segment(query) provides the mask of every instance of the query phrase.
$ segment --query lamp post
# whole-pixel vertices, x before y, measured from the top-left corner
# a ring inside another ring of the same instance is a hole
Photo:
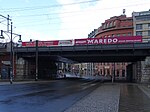
[[[36,40],[36,68],[35,81],[39,80],[38,79],[38,40]]]
[[[14,63],[12,62],[14,62],[13,58],[14,60],[13,55],[13,39],[18,36],[19,36],[19,38],[18,42],[22,42],[21,39],[21,35],[14,33],[13,34],[12,27],[12,21],[11,24],[11,32],[1,30],[1,31],[0,35],[1,33],[0,38],[5,39],[5,37],[3,35],[4,32],[9,38],[10,40],[10,73],[9,71],[10,76],[9,77],[10,83],[11,85],[13,81],[14,71]],[[15,35],[15,37],[12,36]],[[9,35],[10,33],[10,37]]]

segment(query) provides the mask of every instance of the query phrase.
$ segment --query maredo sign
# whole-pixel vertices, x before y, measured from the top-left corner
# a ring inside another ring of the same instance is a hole
[[[126,36],[122,37],[116,37],[100,38],[91,38],[83,39],[67,40],[63,40],[47,41],[38,41],[38,46],[42,46],[40,47],[44,46],[46,47],[53,46],[66,46],[81,45],[88,45],[103,44],[116,44],[131,43],[137,43],[142,42],[142,36]],[[22,47],[34,47],[36,46],[36,42],[35,41],[33,42],[22,42]]]
[[[75,45],[88,45],[103,44],[118,44],[129,43],[133,43],[142,42],[142,36],[128,36],[124,37],[116,37],[102,38],[95,38],[81,39],[75,39]]]

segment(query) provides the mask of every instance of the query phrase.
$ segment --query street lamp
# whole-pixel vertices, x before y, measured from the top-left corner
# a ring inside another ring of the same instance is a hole
[[[35,81],[39,80],[38,79],[38,40],[36,40],[36,68]]]
[[[4,39],[3,32],[3,30],[1,30],[1,32],[0,39]]]
[[[13,60],[14,62],[13,58],[14,60],[13,53],[13,39],[18,36],[19,36],[19,38],[18,42],[22,42],[21,39],[21,35],[17,34],[12,32],[12,21],[11,24],[11,32],[1,30],[1,31],[0,35],[1,33],[0,38],[4,39],[5,37],[3,35],[4,32],[9,38],[10,40],[10,77],[9,75],[10,84],[12,84],[13,80],[14,73]],[[8,35],[9,33],[10,35],[11,36]],[[15,37],[12,36],[15,35]]]

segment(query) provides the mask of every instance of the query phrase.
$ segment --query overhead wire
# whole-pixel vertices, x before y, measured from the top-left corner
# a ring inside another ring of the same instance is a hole
[[[7,24],[0,22],[0,24],[2,24],[6,26],[7,26]]]
[[[30,15],[26,16],[28,17],[41,16],[43,15],[48,16],[52,14],[66,14],[66,13],[70,14],[68,13],[72,14],[79,13],[75,15],[63,16],[65,17],[61,16],[63,17],[58,16],[60,17],[55,17],[49,18],[50,20],[55,19],[63,18],[68,17],[78,16],[80,12],[80,14],[84,13],[85,12],[79,11],[66,11],[68,12],[58,13],[54,13],[44,14]],[[118,7],[105,8],[101,9],[103,8],[99,9],[96,9],[96,11],[100,10],[104,10],[108,9],[119,8],[123,6],[120,6]],[[127,5],[129,6],[125,5],[126,7],[133,6],[142,5],[140,4],[136,4],[132,5]],[[28,23],[39,22],[42,20],[38,20],[38,21],[27,22]],[[88,12],[92,11],[94,10],[90,10]],[[26,22],[24,22],[22,23],[26,24]],[[22,17],[21,15],[20,17]],[[53,24],[52,22],[51,24]],[[56,24],[55,22],[54,24]],[[60,24],[59,22],[58,24]],[[18,17],[19,17],[19,16],[18,15]],[[32,26],[32,25],[31,24],[31,26]]]
[[[59,7],[66,6],[74,5],[79,4],[92,3],[92,2],[101,1],[99,0],[92,0],[88,1],[84,1],[71,3],[65,4],[52,5],[48,6],[40,6],[30,7],[16,8],[2,9],[1,10],[1,11],[6,12],[12,12],[21,11],[34,10],[42,9],[47,8]]]
[[[92,0],[88,1],[76,2],[73,3],[63,4],[52,5],[46,6],[36,6],[28,7],[14,8],[2,8],[0,9],[1,11],[0,12],[13,12],[22,11],[35,10],[47,8],[51,8],[58,7],[67,6],[81,4],[89,3],[101,1],[102,0]],[[129,2],[132,3],[136,3],[134,2]]]
[[[60,12],[62,13],[58,12],[48,13],[42,14],[44,13],[40,14],[36,14],[28,15],[14,16],[17,17],[30,17],[43,16],[49,15],[62,14],[76,13],[80,13],[79,12],[81,13],[83,11],[68,11],[66,12]],[[126,7],[135,6],[140,5],[144,5],[148,3],[143,3],[142,4],[140,3],[138,4],[136,4],[132,5],[134,4],[128,5],[124,5],[116,7],[100,8],[97,9],[93,9],[96,10],[105,10],[117,8]],[[149,3],[147,4],[150,4],[150,1]],[[93,10],[92,10],[92,11],[93,11]]]
[[[8,10],[6,9],[4,9],[4,13],[5,11],[6,10],[9,12],[14,11],[13,12],[21,11],[34,10],[48,8],[53,7],[57,7],[66,6],[79,4],[88,3],[99,1],[101,0],[92,0],[90,1],[79,2],[66,4],[59,5],[43,6],[30,7],[16,8],[10,8],[11,11],[9,11],[9,8]],[[20,17],[25,19],[26,17],[28,18],[32,17],[36,17],[41,16],[39,17],[44,16],[48,16],[56,14],[62,15],[65,14],[77,14],[75,15],[66,16],[67,17],[70,17],[79,15],[79,13],[83,13],[85,11],[81,12],[83,11],[67,11],[65,12],[60,12],[62,13],[58,12],[49,13],[41,14],[26,15],[16,16],[12,16],[16,18],[20,18]],[[117,8],[124,7],[128,7],[140,5],[144,5],[148,3],[144,3],[140,4],[142,3],[138,3],[137,4],[125,5],[116,7],[100,8],[95,10],[104,10]],[[24,20],[23,22],[25,25],[24,26],[32,26],[34,25],[33,24],[32,24],[30,24],[31,22],[27,22],[29,21],[25,22]],[[35,25],[37,26],[42,24],[41,21],[43,20],[40,20],[36,21],[37,22],[39,23],[35,24],[34,24]],[[50,20],[60,18],[61,18],[63,17],[58,16],[60,17],[57,17],[49,18]],[[52,24],[56,24],[58,23],[49,23]],[[89,12],[92,11],[94,10],[89,10]],[[35,23],[35,20],[34,22],[33,20],[32,23]],[[59,22],[58,24],[59,24],[63,22]],[[64,18],[66,17],[64,15],[63,19]],[[26,24],[28,23],[30,23],[28,24],[30,25]],[[42,23],[44,24],[46,23]],[[22,26],[23,27],[23,24]]]

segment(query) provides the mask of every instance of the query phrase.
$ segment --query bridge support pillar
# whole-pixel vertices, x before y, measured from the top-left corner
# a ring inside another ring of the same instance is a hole
[[[132,81],[135,82],[139,82],[140,84],[141,80],[141,75],[142,77],[141,70],[141,61],[137,61],[139,62],[133,63],[133,76]]]
[[[28,75],[26,70],[27,66],[26,66],[28,62],[25,62],[27,61],[22,58],[19,58],[16,63],[16,75],[15,79],[20,80],[25,79],[27,75]]]
[[[146,57],[145,61],[142,61],[141,64],[141,70],[142,74],[141,81],[143,83],[150,83],[150,57]]]

